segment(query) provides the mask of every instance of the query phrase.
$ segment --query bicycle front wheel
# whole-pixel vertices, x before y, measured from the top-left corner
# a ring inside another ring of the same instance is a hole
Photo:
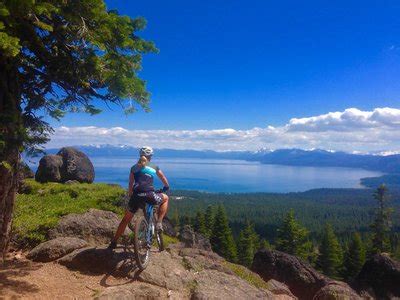
[[[136,261],[139,269],[144,270],[147,266],[149,262],[150,250],[149,237],[149,233],[150,235],[148,223],[144,216],[141,216],[136,219],[135,226],[134,240],[135,256]]]

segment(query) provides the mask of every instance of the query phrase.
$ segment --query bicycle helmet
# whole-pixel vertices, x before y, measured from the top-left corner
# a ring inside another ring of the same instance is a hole
[[[139,152],[140,154],[140,156],[152,156],[154,152],[152,148],[148,146],[145,146],[141,148]]]

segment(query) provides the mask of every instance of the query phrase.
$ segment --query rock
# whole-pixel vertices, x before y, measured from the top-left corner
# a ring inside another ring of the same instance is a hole
[[[287,296],[287,299],[297,299],[292,293],[289,288],[288,286],[281,282],[272,279],[267,282],[267,289],[273,293],[273,294],[282,297],[280,298],[285,298],[283,297]]]
[[[211,251],[211,245],[209,239],[200,234],[201,233],[194,232],[190,225],[185,225],[181,231],[179,238],[183,243],[186,247],[193,248],[197,248],[206,250]]]
[[[166,251],[162,251],[164,252],[155,253],[151,256],[149,265],[145,270],[138,274],[138,279],[141,281],[176,291],[183,290],[194,278],[192,273],[185,269],[184,265],[181,258],[174,257]]]
[[[95,209],[90,209],[89,211],[83,214],[70,214],[62,217],[56,227],[50,230],[49,233],[50,238],[63,237],[78,237],[85,240],[92,245],[108,244],[113,237],[120,222],[120,219],[118,215],[112,212]],[[127,227],[125,234],[129,234],[129,230]]]
[[[196,276],[196,278],[192,283],[190,287],[192,294],[191,299],[267,299],[279,299],[270,292],[266,290],[256,288],[245,281],[235,276],[213,270],[200,271]]]
[[[38,168],[35,175],[35,180],[42,183],[47,182],[62,182],[62,178],[61,176],[60,169],[63,163],[62,159],[60,156],[56,155],[45,155],[40,159]]]
[[[94,168],[90,160],[83,152],[71,147],[64,147],[55,155],[45,155],[39,162],[39,166],[35,176],[36,181],[44,183],[45,182],[60,182],[75,181],[88,183],[92,183],[95,177]]]
[[[119,300],[142,299],[155,300],[162,299],[166,299],[170,298],[171,299],[168,295],[168,291],[162,288],[147,284],[143,283],[132,283],[126,285],[108,288],[104,291],[97,297],[94,299],[105,300]],[[175,299],[183,299],[181,297]]]
[[[67,267],[70,269],[79,271],[83,273],[92,274],[113,274],[114,276],[125,277],[134,277],[134,272],[137,271],[136,264],[134,260],[133,253],[119,248],[112,251],[103,246],[104,247],[89,247],[78,249],[63,257],[56,262]]]
[[[55,260],[68,254],[77,249],[85,247],[88,245],[87,242],[81,239],[72,237],[61,237],[59,238],[53,239],[40,244],[33,249],[28,253],[27,258],[34,261],[43,262],[47,262]]]
[[[294,256],[278,251],[264,249],[259,251],[255,254],[251,270],[257,273],[266,281],[273,279],[286,284],[294,295],[301,299],[312,299],[316,292],[320,290],[324,286],[331,280],[323,275],[319,273],[308,264],[302,261]]]
[[[169,219],[168,217],[164,217],[163,222],[162,221],[163,225],[164,234],[167,234],[169,236],[176,237],[177,235],[177,233],[173,225]]]
[[[213,252],[200,249],[190,248],[182,248],[179,252],[179,256],[183,257],[183,263],[186,269],[192,270],[196,272],[201,271],[205,269],[209,269],[216,270],[232,275],[234,274],[232,270],[228,268],[225,264],[225,260],[217,254]]]
[[[377,298],[384,299],[391,299],[396,297],[400,298],[400,262],[393,260],[386,254],[376,254],[366,262],[355,280],[355,285],[358,289],[367,291],[372,288],[373,292]]]
[[[87,156],[82,152],[72,147],[64,147],[56,154],[62,158],[63,163],[60,171],[63,182],[70,180],[76,180],[80,182],[92,183],[95,176],[94,169],[93,165]]]
[[[63,184],[70,185],[79,184],[80,182],[76,180],[68,180]]]
[[[330,282],[319,290],[315,295],[313,299],[314,300],[334,300],[338,299],[355,300],[360,300],[362,299],[350,286],[343,282],[337,281],[334,281]]]

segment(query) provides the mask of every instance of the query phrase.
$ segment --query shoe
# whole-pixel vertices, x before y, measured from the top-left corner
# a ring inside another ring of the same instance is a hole
[[[161,231],[162,232],[163,231],[163,227],[162,222],[157,222],[156,225],[156,229],[157,231]]]
[[[111,241],[107,248],[109,250],[114,250],[116,248],[117,244],[115,241]]]

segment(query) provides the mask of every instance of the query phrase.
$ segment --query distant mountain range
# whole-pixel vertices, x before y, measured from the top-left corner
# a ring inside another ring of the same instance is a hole
[[[208,150],[201,151],[195,150],[155,149],[157,157],[170,158],[196,158],[219,159],[236,159],[252,161],[257,161],[267,164],[277,164],[295,166],[334,167],[339,167],[360,168],[385,172],[388,173],[400,173],[400,154],[383,156],[379,155],[366,155],[329,151],[317,149],[313,150],[289,149],[270,150],[266,149],[262,149],[258,151],[232,151],[220,152]],[[102,156],[125,156],[136,156],[138,149],[130,146],[120,145],[122,146],[103,145],[98,146],[75,146],[91,157]],[[56,153],[60,149],[48,149],[46,153]]]

